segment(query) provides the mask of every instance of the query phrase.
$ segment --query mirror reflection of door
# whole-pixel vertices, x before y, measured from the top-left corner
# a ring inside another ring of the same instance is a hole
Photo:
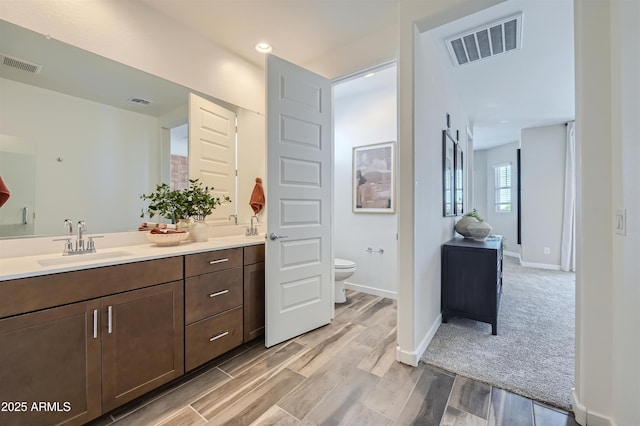
[[[206,187],[213,188],[212,195],[219,197],[229,196],[232,202],[223,204],[215,209],[206,219],[209,224],[227,224],[229,216],[235,213],[235,206],[238,201],[236,195],[236,178],[237,174],[236,159],[236,140],[237,126],[236,113],[228,110],[218,105],[191,93],[189,99],[189,116],[188,133],[189,137],[188,156],[189,179],[198,179]]]

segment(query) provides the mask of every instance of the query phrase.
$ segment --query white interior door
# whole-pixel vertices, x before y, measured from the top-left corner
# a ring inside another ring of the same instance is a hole
[[[191,93],[189,99],[189,179],[199,179],[205,186],[215,189],[210,193],[217,197],[229,196],[232,202],[218,206],[206,220],[211,223],[222,223],[227,224],[229,215],[234,212],[234,203],[238,202],[235,198],[236,189],[236,114],[218,105]]]
[[[266,317],[265,340],[268,347],[329,323],[331,318],[333,271],[331,229],[332,189],[331,185],[332,151],[330,82],[324,78],[274,56],[269,55],[267,61],[267,198],[266,283]]]

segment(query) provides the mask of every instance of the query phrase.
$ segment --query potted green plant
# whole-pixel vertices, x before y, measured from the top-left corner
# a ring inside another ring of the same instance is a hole
[[[195,220],[204,221],[206,217],[210,215],[212,211],[222,204],[231,201],[228,196],[218,197],[213,197],[209,191],[215,188],[208,189],[210,188],[204,185],[197,179],[189,179],[190,184],[188,188],[181,192],[181,197],[183,197],[182,204],[184,207],[184,216]]]
[[[153,218],[156,214],[169,220],[173,223],[177,223],[177,220],[183,218],[183,208],[181,198],[181,191],[177,190],[171,190],[169,184],[163,183],[156,186],[155,192],[148,194],[143,194],[139,197],[145,201],[149,202],[148,206],[142,210],[140,217],[144,217],[146,213],[150,218]]]
[[[141,195],[141,199],[149,202],[146,211],[142,211],[141,218],[146,213],[151,219],[157,214],[175,223],[185,220],[192,220],[195,226],[191,227],[191,236],[194,241],[205,241],[208,237],[208,227],[204,221],[206,217],[210,215],[214,209],[226,202],[232,202],[228,196],[218,197],[211,195],[212,188],[205,186],[197,179],[189,179],[189,188],[182,190],[173,190],[165,183],[156,186],[156,192]]]

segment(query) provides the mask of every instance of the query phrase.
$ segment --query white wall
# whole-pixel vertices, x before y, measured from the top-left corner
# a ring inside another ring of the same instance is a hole
[[[445,126],[445,113],[450,112],[454,129],[460,129],[464,139],[466,119],[457,106],[455,91],[447,73],[443,73],[431,40],[422,37],[421,33],[501,2],[497,0],[458,1],[451,0],[444,2],[399,2],[399,85],[398,232],[399,236],[398,251],[398,341],[397,358],[404,363],[416,365],[440,324],[440,248],[442,243],[453,236],[454,218],[442,218],[442,172],[441,131]],[[421,56],[424,49],[430,56]],[[465,150],[466,157],[471,151]]]
[[[397,93],[395,85],[391,87],[379,89],[345,97],[335,98],[334,103],[334,177],[335,181],[334,196],[334,243],[335,257],[356,261],[357,272],[345,282],[347,288],[392,298],[397,298],[397,242],[396,238],[397,226],[397,214],[387,214],[353,213],[352,208],[352,157],[353,147],[397,140]],[[378,72],[387,74],[391,81],[396,82],[396,66]],[[356,84],[356,80],[339,83],[346,86]],[[369,247],[373,249],[372,254],[365,251]],[[383,254],[378,253],[379,248],[383,250]]]
[[[638,284],[640,273],[640,230],[636,225],[640,210],[639,142],[640,90],[637,77],[640,73],[640,62],[637,41],[640,37],[640,8],[637,2],[617,0],[591,2],[575,0],[576,48],[576,142],[579,170],[577,213],[578,241],[576,289],[576,386],[574,394],[574,410],[579,424],[633,426],[640,416],[640,365],[640,340],[637,335],[640,328],[640,288]],[[627,236],[616,235],[614,231],[614,216],[616,209],[627,207]]]
[[[484,210],[478,209],[480,216],[484,218],[493,228],[492,232],[504,236],[505,251],[518,255],[521,249],[517,243],[517,202],[518,198],[517,187],[517,150],[519,147],[519,143],[515,142],[485,150],[486,169],[485,170],[485,179],[484,183],[485,187],[486,204]],[[512,211],[507,213],[499,213],[495,211],[495,184],[494,167],[506,163],[511,163],[511,179],[512,187],[511,194],[512,206]]]
[[[0,134],[18,137],[22,143],[30,145],[35,155],[35,195],[35,234],[63,234],[63,220],[86,220],[88,232],[112,232],[137,229],[141,220],[139,216],[143,204],[139,196],[149,191],[153,183],[160,181],[159,161],[149,161],[159,158],[159,119],[152,117],[0,78],[0,90],[2,97],[0,104]],[[100,201],[87,204],[87,199]]]
[[[414,251],[415,260],[414,267],[415,280],[414,287],[414,301],[416,312],[420,312],[421,320],[415,324],[415,332],[420,341],[419,352],[422,353],[441,321],[440,313],[441,309],[441,244],[454,237],[454,226],[459,217],[442,217],[442,130],[446,128],[446,113],[450,114],[452,132],[460,129],[460,142],[467,162],[471,153],[466,146],[466,128],[468,120],[458,101],[458,94],[448,73],[444,70],[434,40],[429,32],[420,35],[416,42],[416,73],[422,77],[415,81],[416,97],[415,101],[416,115],[423,118],[415,122],[414,166],[415,180],[414,196],[415,210],[414,229],[415,234]],[[463,168],[468,173],[468,167]]]
[[[473,157],[474,162],[473,169],[473,179],[474,183],[473,188],[474,193],[473,202],[467,210],[469,212],[475,209],[479,212],[486,212],[488,208],[487,179],[487,150],[473,150]]]
[[[142,2],[114,1],[68,1],[31,0],[27,1],[3,1],[0,10],[0,18],[56,39],[210,95],[235,105],[259,112],[264,112],[265,102],[264,73],[262,69],[224,49],[212,44],[199,35],[186,29],[172,20],[147,7]]]
[[[613,171],[612,206],[615,210],[627,208],[627,236],[613,235],[613,315],[612,322],[613,336],[612,397],[613,405],[612,410],[617,426],[632,425],[640,419],[640,339],[638,333],[640,329],[640,230],[637,219],[640,214],[640,155],[640,86],[640,50],[637,45],[640,38],[640,1],[612,2],[611,16],[612,100],[612,116]]]
[[[560,256],[564,203],[564,192],[566,149],[566,127],[564,123],[554,125],[525,129],[521,130],[522,192],[522,248],[521,259],[524,264],[538,265],[551,268],[560,266]],[[549,248],[549,254],[544,253],[544,248]]]

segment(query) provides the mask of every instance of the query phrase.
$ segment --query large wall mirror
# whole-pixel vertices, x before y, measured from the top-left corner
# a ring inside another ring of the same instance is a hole
[[[189,93],[194,93],[236,113],[238,117],[238,186],[232,197],[232,211],[242,222],[252,215],[248,202],[253,181],[264,173],[264,116],[224,102],[210,95],[198,92],[58,41],[7,22],[0,21],[0,174],[12,193],[10,199],[0,210],[0,238],[36,235],[63,235],[63,219],[84,220],[91,234],[137,230],[143,205],[140,195],[152,191],[159,182],[170,183],[171,146],[178,150],[173,155],[187,155],[185,144]]]

